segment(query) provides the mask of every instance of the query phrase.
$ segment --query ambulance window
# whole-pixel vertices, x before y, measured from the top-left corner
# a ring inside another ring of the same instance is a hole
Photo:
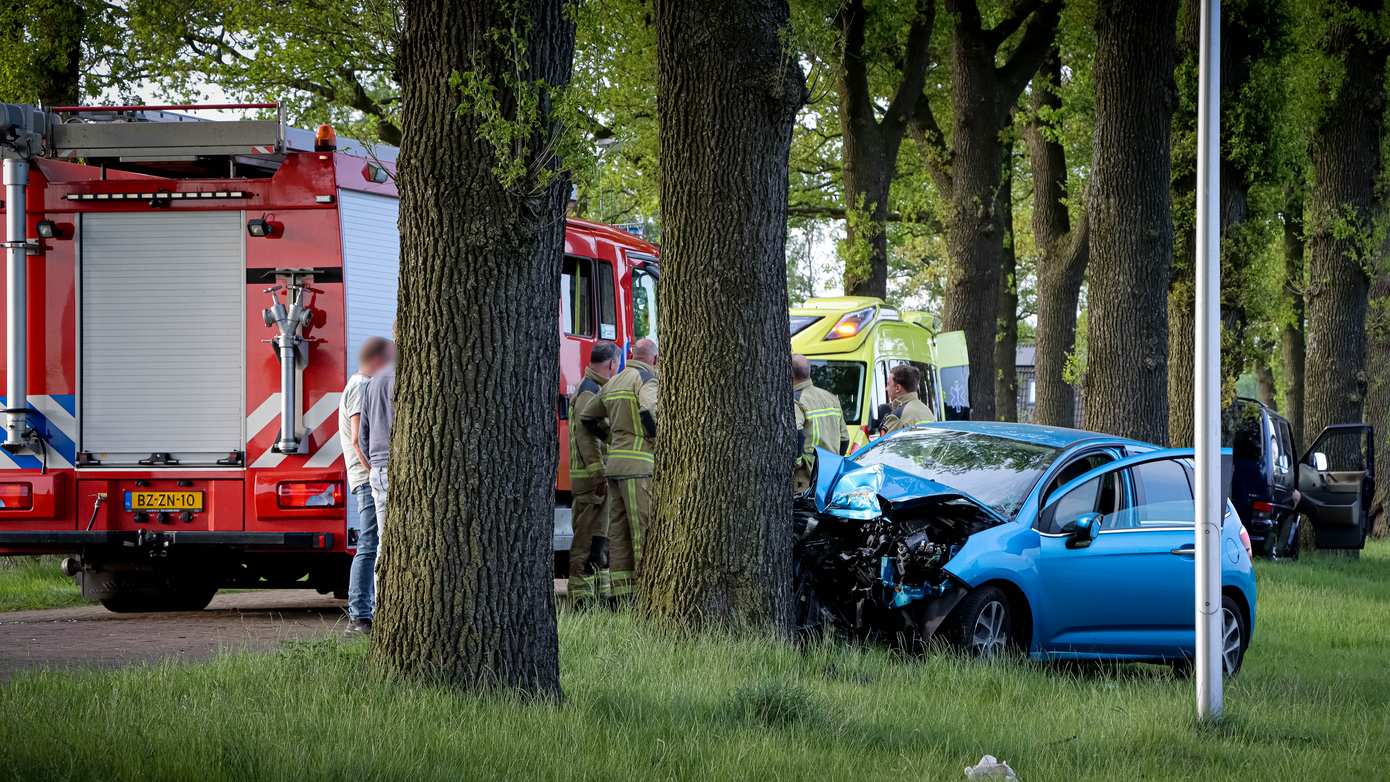
[[[561,320],[566,334],[580,336],[594,336],[594,286],[592,262],[588,259],[565,255],[562,268],[561,287],[562,296],[561,309]]]
[[[598,308],[599,338],[606,340],[613,340],[617,339],[614,278],[612,265],[608,262],[600,261],[595,264],[596,274],[596,288]]]
[[[849,361],[832,361],[811,359],[812,379],[815,385],[834,394],[840,401],[844,418],[848,424],[859,424],[861,420],[861,401],[864,384],[865,365],[861,362]]]
[[[921,386],[918,393],[919,399],[933,411],[936,416],[938,392],[935,377],[935,371],[931,365],[913,360],[911,364],[919,370],[921,381]]]

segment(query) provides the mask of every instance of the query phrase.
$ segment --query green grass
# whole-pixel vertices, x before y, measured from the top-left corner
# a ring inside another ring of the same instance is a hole
[[[0,558],[0,612],[65,607],[84,603],[78,588],[73,580],[61,574],[58,565],[60,557],[12,557]]]
[[[1193,684],[1156,665],[1070,669],[1024,663],[972,664],[941,653],[913,659],[832,644],[799,651],[749,638],[672,639],[623,615],[561,615],[563,706],[461,696],[422,686],[386,684],[370,675],[364,643],[314,642],[269,655],[236,655],[197,665],[166,665],[112,672],[22,674],[0,690],[0,778],[137,780],[472,779],[560,780],[753,779],[952,780],[985,752],[1007,759],[1024,780],[1218,779],[1325,780],[1385,779],[1390,753],[1390,546],[1381,541],[1359,561],[1310,558],[1297,564],[1261,563],[1259,617],[1245,672],[1227,688],[1227,719],[1215,728],[1198,728],[1193,721]]]

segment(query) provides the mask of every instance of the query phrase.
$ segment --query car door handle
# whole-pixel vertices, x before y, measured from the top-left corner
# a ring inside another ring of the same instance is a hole
[[[1195,556],[1195,544],[1188,544],[1171,549],[1169,553],[1180,556]]]

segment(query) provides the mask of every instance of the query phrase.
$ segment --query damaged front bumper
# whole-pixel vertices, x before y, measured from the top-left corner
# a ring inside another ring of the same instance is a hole
[[[1004,521],[993,509],[956,489],[882,465],[861,466],[822,451],[815,494],[805,496],[798,502],[795,553],[796,590],[802,629],[811,631],[830,628],[855,638],[895,639],[908,644],[927,643],[970,589],[946,569],[972,535]]]

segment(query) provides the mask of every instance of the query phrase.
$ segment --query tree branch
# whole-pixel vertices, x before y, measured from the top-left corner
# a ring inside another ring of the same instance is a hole
[[[1000,89],[999,104],[1002,113],[1014,104],[1048,52],[1054,42],[1059,16],[1058,4],[1049,2],[1037,9],[1029,22],[1021,40],[1003,66],[995,70]]]
[[[935,0],[917,0],[916,11],[909,30],[906,54],[901,71],[901,80],[888,108],[884,122],[898,135],[910,120],[914,104],[925,88],[926,73],[931,61],[930,46],[934,26]]]
[[[1030,15],[1044,3],[1051,0],[1019,0],[1010,11],[1009,15],[987,33],[988,38],[996,48],[1001,45],[1020,28]]]
[[[918,95],[914,109],[911,125],[911,129],[917,141],[927,149],[926,160],[929,173],[939,191],[948,194],[952,188],[952,179],[950,171],[950,151],[946,144],[944,136],[935,118],[927,96],[923,93]]]
[[[836,12],[836,21],[842,32],[843,42],[840,59],[839,78],[841,83],[842,106],[854,124],[871,125],[875,123],[871,97],[869,91],[867,68],[863,53],[864,41],[865,11],[862,0],[850,0]]]
[[[846,220],[848,215],[846,208],[834,206],[799,205],[788,205],[788,216],[822,219]],[[936,231],[941,231],[945,228],[937,217],[929,212],[923,211],[912,213],[889,212],[884,219],[887,222],[920,225]]]

